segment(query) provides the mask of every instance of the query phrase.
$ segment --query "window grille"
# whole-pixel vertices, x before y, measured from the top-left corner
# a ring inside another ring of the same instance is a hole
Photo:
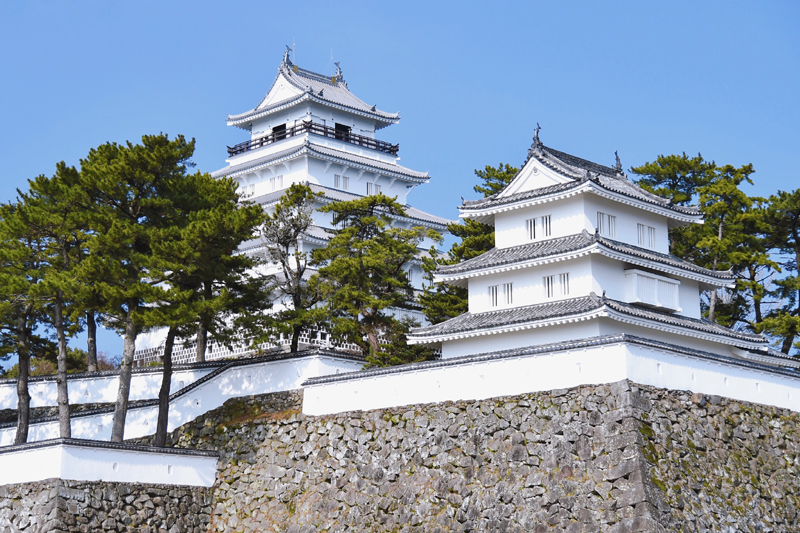
[[[504,289],[503,291],[504,297],[504,305],[511,305],[513,302],[513,283],[506,283],[503,285]]]
[[[341,188],[341,176],[338,174],[334,174],[334,187],[337,188]]]
[[[597,228],[600,235],[613,238],[616,237],[616,217],[602,212],[597,212]]]
[[[544,289],[546,298],[552,298],[555,294],[555,276],[547,276],[543,278]]]
[[[493,285],[495,286],[489,286],[488,288],[489,294],[490,304],[493,308],[498,306],[498,285]]]
[[[526,229],[529,240],[535,240],[551,236],[551,215],[546,215],[544,216],[538,217],[526,220]]]
[[[642,224],[637,224],[638,242],[639,245],[648,248],[655,248],[656,235],[656,231],[654,227],[649,226]]]
[[[561,296],[565,296],[569,295],[569,273],[563,273],[559,275],[559,277]]]

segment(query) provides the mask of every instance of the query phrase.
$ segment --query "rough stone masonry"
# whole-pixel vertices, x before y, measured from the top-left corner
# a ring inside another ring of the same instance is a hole
[[[192,513],[164,513],[174,520],[165,531],[251,532],[374,531],[418,532],[471,531],[625,531],[800,531],[798,465],[798,413],[719,398],[641,386],[625,382],[485,400],[450,402],[318,417],[300,415],[301,391],[237,399],[176,430],[171,436],[175,446],[218,449],[221,453],[217,482],[207,495],[208,506],[196,506],[199,523],[189,523]],[[117,531],[143,531],[133,524],[116,517]],[[75,522],[63,531],[104,531]],[[7,515],[8,504],[2,503],[0,526]],[[71,508],[80,514],[83,504],[77,503]],[[30,526],[21,530],[45,531]]]

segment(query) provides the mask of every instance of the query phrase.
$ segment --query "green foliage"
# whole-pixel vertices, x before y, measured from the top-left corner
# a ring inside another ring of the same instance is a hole
[[[800,262],[800,188],[790,192],[781,191],[769,198],[769,205],[766,211],[766,220],[770,230],[768,236],[770,244],[780,257],[780,264],[785,276],[774,281],[775,287],[771,294],[778,299],[778,306],[770,311],[763,321],[764,331],[777,338],[781,352],[789,355],[794,347],[796,355],[800,355],[800,306],[800,272],[798,266]]]
[[[419,297],[426,319],[434,325],[462,314],[468,310],[468,296],[466,287],[457,286],[433,281],[433,274],[438,265],[456,264],[487,252],[494,247],[494,227],[469,219],[465,219],[458,223],[448,224],[448,232],[461,240],[452,245],[448,255],[442,256],[433,248],[427,257],[423,258],[423,269],[428,282]],[[498,193],[511,182],[519,170],[507,164],[500,163],[497,167],[486,166],[483,170],[475,170],[475,174],[483,181],[474,187],[475,191],[481,193],[486,197]]]
[[[629,169],[633,173],[642,176],[637,182],[639,186],[662,197],[669,198],[674,203],[680,205],[691,205],[696,196],[698,188],[708,184],[716,167],[714,162],[705,161],[699,152],[696,157],[689,158],[685,152],[680,155],[658,156],[655,162],[647,162],[641,166]]]
[[[427,346],[417,345],[408,345],[407,340],[407,335],[411,328],[420,326],[419,322],[408,317],[392,322],[392,327],[384,335],[384,341],[380,346],[380,351],[367,355],[367,368],[391,366],[425,361],[434,359],[436,355],[433,349]]]
[[[405,216],[404,209],[393,199],[380,194],[345,202],[335,202],[322,207],[321,212],[333,213],[334,235],[327,247],[314,251],[314,260],[324,265],[313,279],[325,300],[334,337],[358,344],[365,355],[376,356],[380,351],[380,338],[389,336],[397,323],[390,310],[408,306],[414,296],[407,274],[408,264],[416,258],[419,244],[426,238],[441,240],[437,232],[420,227],[402,228],[392,226],[390,215]]]
[[[302,331],[325,319],[325,310],[317,306],[323,300],[317,277],[309,281],[310,268],[317,266],[312,260],[311,251],[303,249],[303,237],[313,224],[312,215],[314,203],[317,197],[307,185],[292,184],[277,204],[273,213],[266,218],[261,230],[261,238],[265,245],[267,260],[279,268],[279,272],[268,277],[268,290],[273,300],[282,303],[282,308],[272,316],[270,327],[263,330],[267,335],[273,331],[291,336],[291,351],[297,351],[299,338]]]

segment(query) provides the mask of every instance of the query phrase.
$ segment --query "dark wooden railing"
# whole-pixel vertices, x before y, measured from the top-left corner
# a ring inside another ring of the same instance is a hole
[[[281,140],[306,133],[310,133],[321,136],[341,140],[356,145],[394,155],[399,152],[399,144],[393,144],[349,132],[339,131],[332,127],[309,121],[305,121],[282,131],[276,131],[267,135],[238,144],[227,148],[229,156],[233,156],[268,145]]]

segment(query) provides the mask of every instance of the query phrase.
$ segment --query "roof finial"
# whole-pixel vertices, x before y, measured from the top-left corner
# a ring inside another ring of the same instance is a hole
[[[538,145],[542,144],[539,138],[539,131],[542,129],[537,121],[536,129],[535,127],[534,134],[534,139],[533,137],[534,144]]]
[[[622,170],[622,166],[620,158],[617,151],[615,149],[615,158],[616,160],[615,165],[613,168],[616,172],[621,174],[623,172]]]
[[[336,65],[336,70],[337,68],[336,75],[337,81],[342,79],[343,73],[342,75],[342,70],[340,66],[340,62],[334,62],[334,65]]]
[[[286,45],[286,49],[285,54],[283,61],[283,63],[288,65],[292,65],[292,63],[289,55],[292,50],[293,49],[288,46],[290,45]]]

